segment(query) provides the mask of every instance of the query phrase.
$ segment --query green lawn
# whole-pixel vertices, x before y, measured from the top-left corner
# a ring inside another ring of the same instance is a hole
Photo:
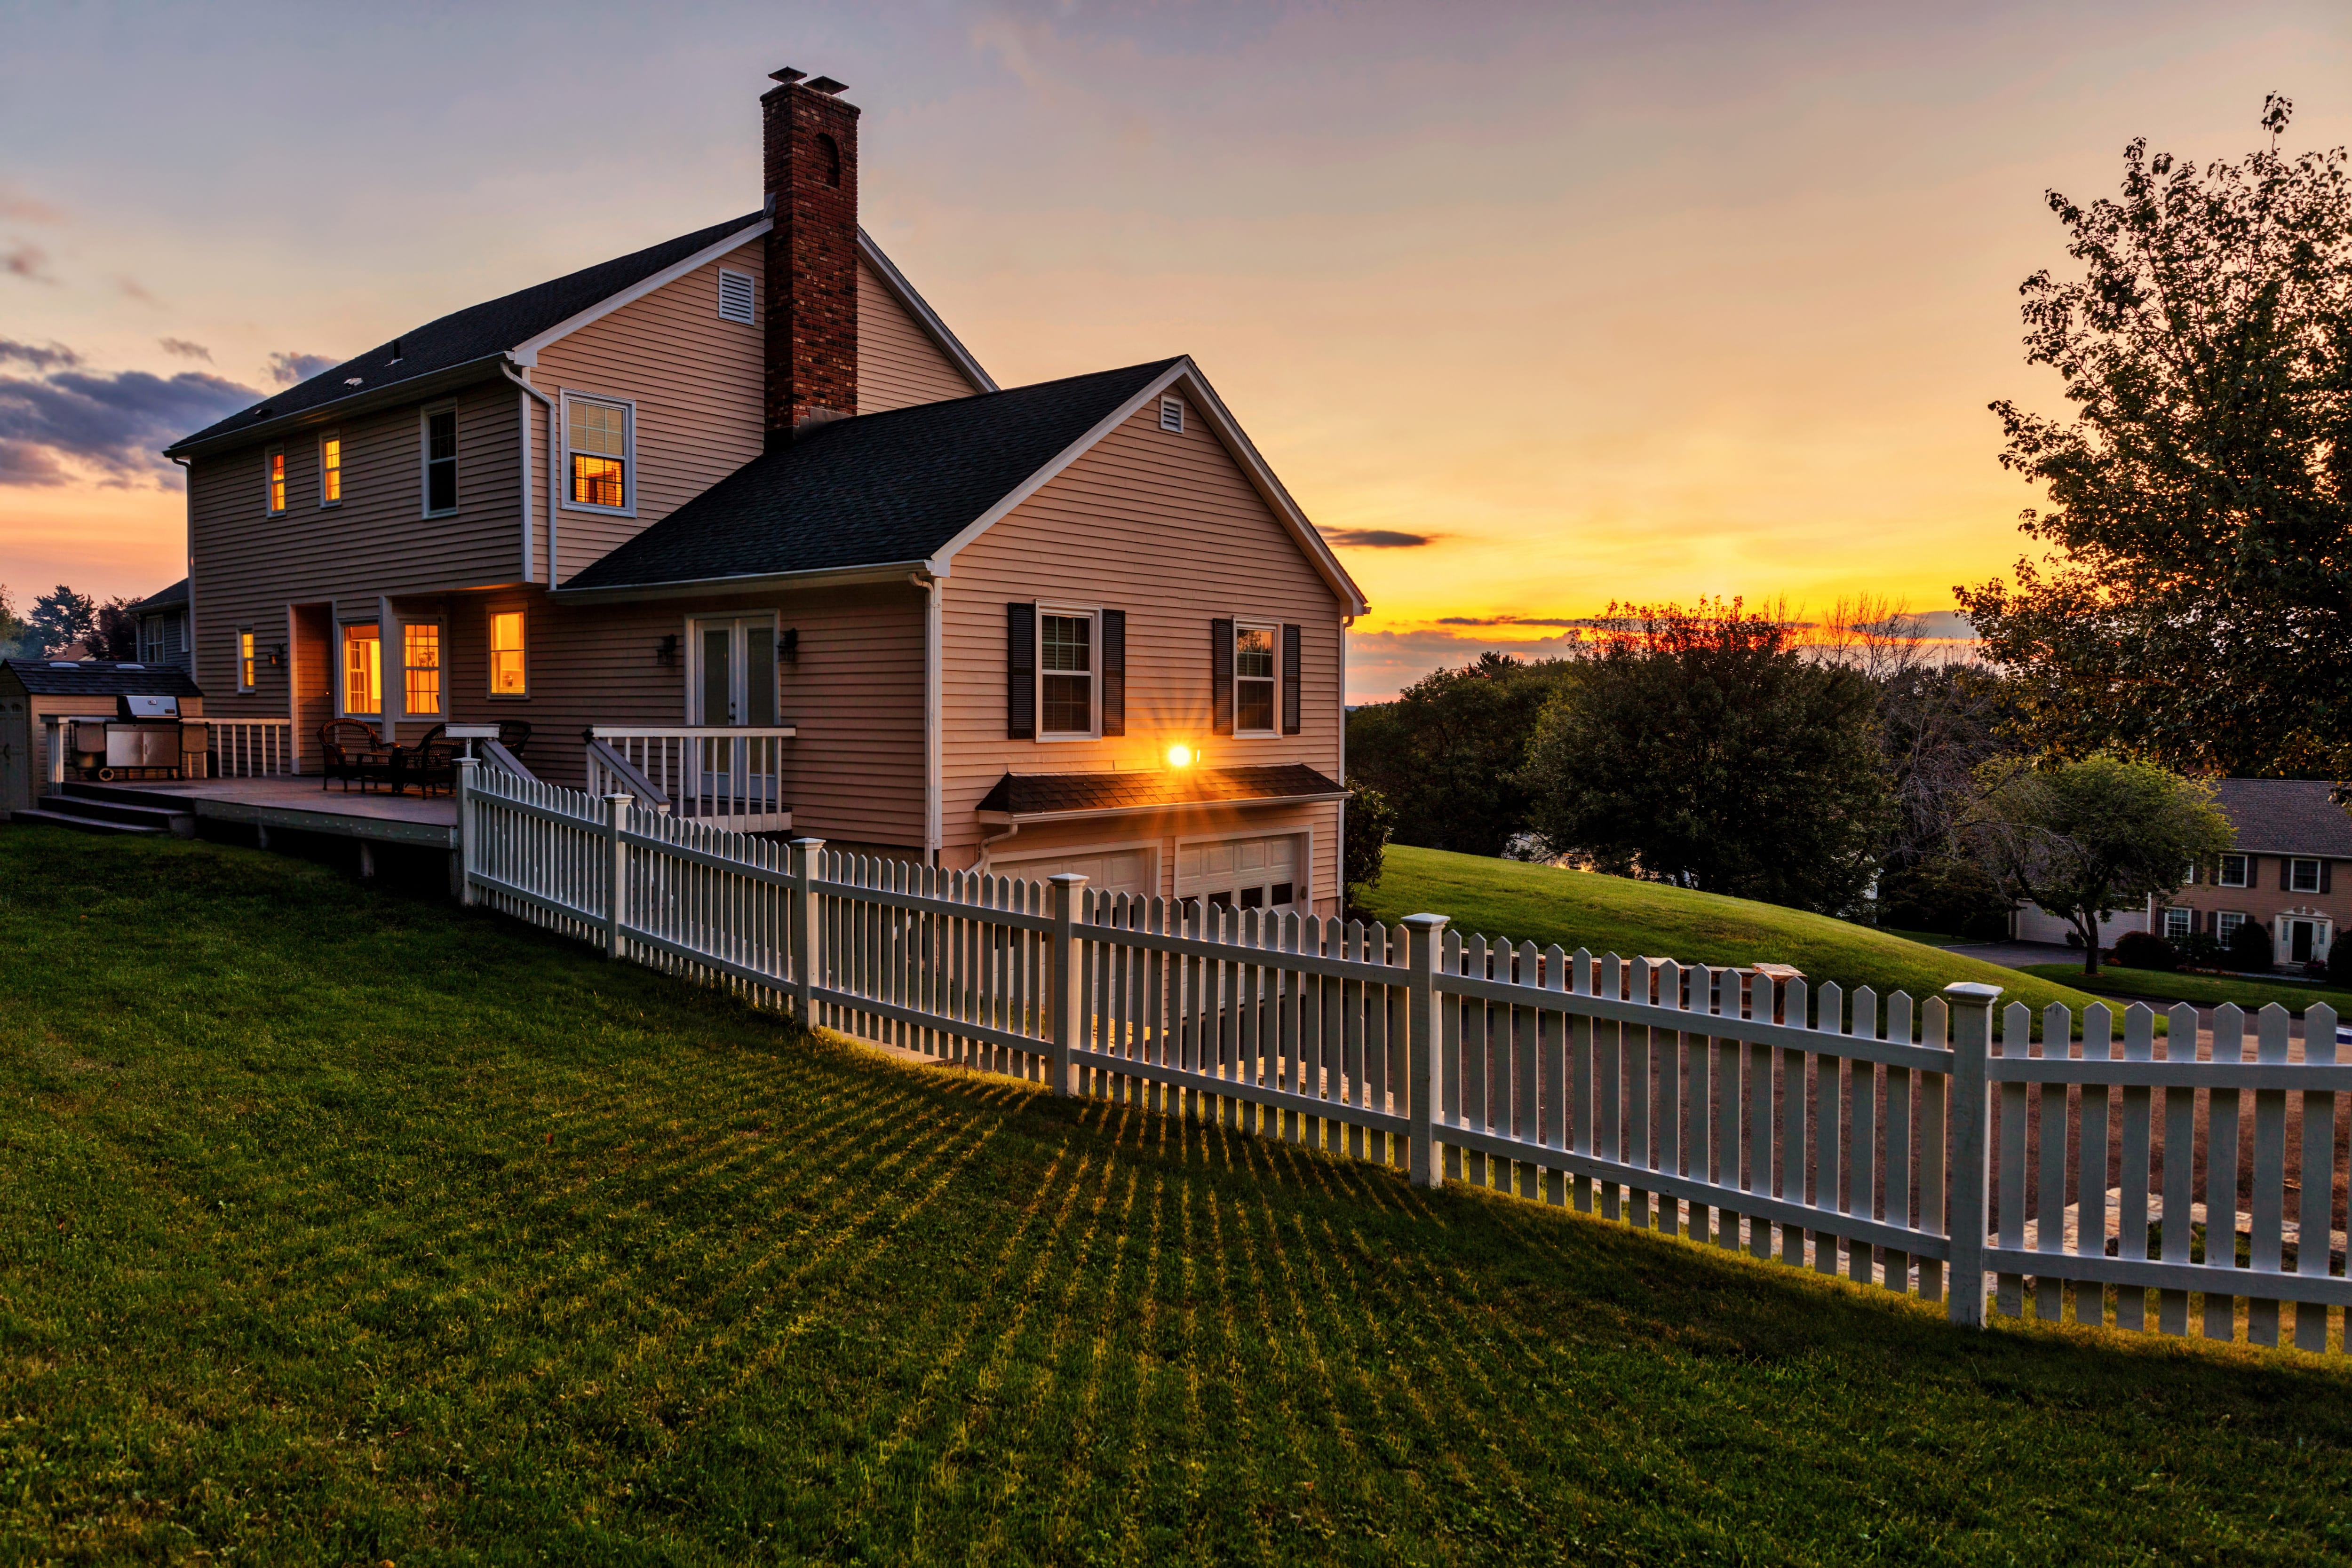
[[[2111,965],[2103,967],[2095,988],[2103,994],[2163,1002],[2182,1001],[2216,1006],[2233,1002],[2252,1010],[2276,1001],[2296,1013],[2324,1002],[2352,1019],[2352,991],[2315,985],[2119,967]],[[2029,965],[2023,972],[2079,985],[2084,979],[2080,965]]]
[[[767,1014],[490,917],[366,889],[325,868],[208,844],[99,840],[17,826],[0,839],[0,1563],[1344,1563],[2343,1561],[2352,1552],[2352,1372],[2339,1361],[2038,1325],[1953,1331],[1937,1310],[1480,1192],[1417,1193],[1391,1171],[803,1037]]]
[[[1691,892],[1652,883],[1396,844],[1387,852],[1383,879],[1364,902],[1368,909],[1388,922],[1422,911],[1445,914],[1461,931],[1535,943],[1724,966],[1766,961],[1794,965],[1816,986],[1832,980],[1850,989],[1868,984],[1883,994],[1899,988],[1921,999],[1956,980],[2001,985],[2004,1002],[2022,1000],[2038,1009],[2058,1000],[2077,1010],[2097,998],[2046,974],[2029,975],[1852,923],[1748,900]]]

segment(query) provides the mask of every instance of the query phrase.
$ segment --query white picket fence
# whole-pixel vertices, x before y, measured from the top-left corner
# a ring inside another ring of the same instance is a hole
[[[787,845],[460,763],[466,896],[643,962],[790,1007],[810,1023],[977,1068],[1408,1168],[1416,1184],[1459,1180],[1944,1302],[1954,1322],[1981,1322],[1990,1278],[1997,1311],[2102,1322],[2156,1328],[2184,1334],[2196,1295],[2205,1336],[2253,1341],[2330,1349],[2329,1310],[2352,1303],[2334,1217],[2338,1097],[2352,1091],[2352,1065],[2336,1062],[2336,1015],[2313,1007],[2297,1061],[2285,1009],[2263,1009],[2248,1061],[2244,1013],[2218,1010],[2213,1060],[2197,1060],[2194,1009],[2173,1009],[2161,1059],[2150,1009],[2126,1010],[2118,1058],[2111,1009],[2051,1010],[2004,1009],[1995,1041],[1995,988],[1960,983],[1923,1002],[1735,969],[1464,939],[1434,914],[1385,926],[1101,894],[1070,875],[1042,883],[846,855],[807,839]]]

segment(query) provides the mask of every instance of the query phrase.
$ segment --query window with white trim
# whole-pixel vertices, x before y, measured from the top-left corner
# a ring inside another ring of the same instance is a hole
[[[2168,907],[2165,911],[2163,934],[2167,940],[2176,942],[2183,941],[2192,934],[2194,927],[2194,911],[2185,907]]]
[[[1235,736],[1270,736],[1277,733],[1279,674],[1277,664],[1281,631],[1280,625],[1235,622],[1234,633],[1234,680]]]
[[[2322,880],[2321,862],[2317,859],[2294,858],[2289,861],[2288,891],[2302,893],[2317,893],[2321,891]]]
[[[1040,605],[1038,613],[1039,732],[1040,737],[1091,736],[1096,733],[1097,691],[1095,648],[1096,617],[1092,612],[1055,611]]]
[[[565,505],[568,508],[628,515],[634,508],[634,423],[632,405],[621,401],[565,395]]]
[[[404,687],[404,716],[436,718],[442,716],[443,669],[442,628],[438,620],[406,622],[402,626]]]
[[[425,411],[423,416],[425,481],[425,512],[428,517],[455,511],[458,505],[457,413],[454,404]]]
[[[493,612],[489,616],[490,696],[523,696],[528,695],[525,612],[521,610]]]
[[[284,513],[287,509],[288,486],[288,464],[284,447],[272,447],[265,455],[266,477],[266,504],[268,512],[273,516]]]
[[[321,436],[319,443],[320,487],[319,504],[322,508],[339,506],[341,500],[342,444],[339,433],[330,433]]]
[[[749,274],[722,267],[718,270],[718,314],[720,319],[747,325],[755,324],[756,280]]]
[[[2222,854],[2219,860],[2217,886],[2243,888],[2250,884],[2249,857],[2242,854]]]
[[[2215,931],[2217,937],[2226,944],[2238,927],[2245,923],[2248,917],[2243,913],[2225,911],[2217,914],[2215,921]]]
[[[239,627],[236,632],[237,652],[237,689],[244,694],[257,690],[257,657],[256,636],[251,627]]]
[[[345,623],[341,628],[342,644],[338,684],[340,716],[374,718],[382,715],[382,666],[379,626],[374,622]]]
[[[1181,434],[1184,427],[1184,408],[1181,400],[1171,397],[1163,397],[1160,402],[1160,428],[1166,432]]]

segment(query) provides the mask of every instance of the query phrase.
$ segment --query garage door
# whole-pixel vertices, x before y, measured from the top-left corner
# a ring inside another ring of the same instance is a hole
[[[1301,835],[1285,834],[1182,844],[1179,849],[1176,893],[1180,898],[1198,898],[1212,905],[1288,910],[1305,904],[1307,892]]]
[[[1066,872],[1087,875],[1088,889],[1146,896],[1157,891],[1155,854],[1149,847],[1066,855],[1021,859],[992,859],[990,869],[992,873],[1038,881]]]

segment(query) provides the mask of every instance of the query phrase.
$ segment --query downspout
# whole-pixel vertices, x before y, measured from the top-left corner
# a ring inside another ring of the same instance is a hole
[[[200,685],[196,674],[200,664],[196,616],[197,594],[194,580],[194,511],[192,459],[173,455],[170,460],[184,469],[185,565],[188,586],[186,650],[189,677]]]
[[[533,581],[533,503],[531,430],[528,402],[519,402],[521,443],[520,453],[523,528],[522,581]],[[516,374],[510,362],[500,361],[501,373],[517,386],[526,399],[536,400],[547,410],[551,460],[557,433],[558,416],[555,402]],[[548,537],[550,556],[547,585],[552,589],[556,580],[556,528],[554,481],[551,477]]]
[[[988,874],[992,849],[1018,834],[1021,825],[1017,820],[1009,822],[1002,833],[983,834],[975,868],[982,874]]]
[[[924,729],[923,748],[924,767],[925,862],[936,869],[943,848],[942,761],[942,669],[944,578],[927,570],[911,572],[908,580],[925,594]]]

